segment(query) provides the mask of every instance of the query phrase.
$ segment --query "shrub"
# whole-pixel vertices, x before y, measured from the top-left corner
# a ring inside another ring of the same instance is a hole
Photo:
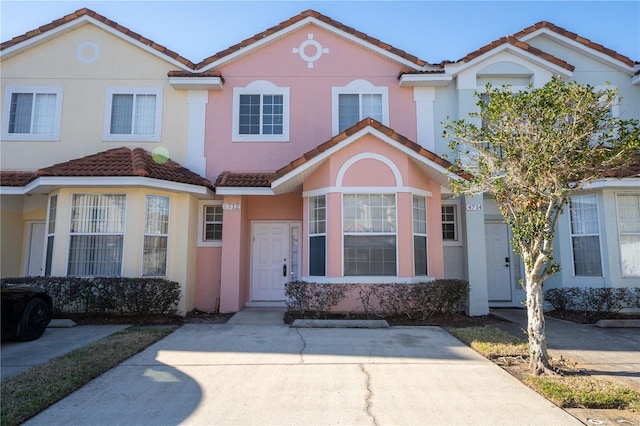
[[[640,288],[587,288],[569,287],[565,288],[548,289],[544,293],[544,300],[550,305],[553,310],[571,310],[595,312],[617,312],[624,308],[640,308]]]
[[[426,319],[438,314],[451,314],[463,312],[468,301],[469,291],[469,285],[467,281],[461,280],[436,280],[428,283],[408,284],[328,284],[310,283],[298,281],[286,284],[285,289],[288,310],[293,313],[313,315],[317,318],[326,316],[345,297],[348,292],[357,287],[359,300],[361,305],[355,311],[363,312],[368,317],[376,316],[381,317],[405,316],[411,319]]]
[[[179,283],[159,278],[98,277],[92,278],[66,277],[20,277],[1,279],[2,283],[28,284],[40,286],[52,297],[54,316],[63,313],[78,313],[89,314],[109,312],[117,312],[121,314],[135,314],[139,315],[158,314],[176,314],[180,293]]]
[[[345,298],[347,293],[352,286],[348,284],[329,284],[309,283],[302,281],[285,283],[285,294],[287,307],[288,311],[304,315],[311,315],[317,318],[326,318],[330,311],[341,301]]]

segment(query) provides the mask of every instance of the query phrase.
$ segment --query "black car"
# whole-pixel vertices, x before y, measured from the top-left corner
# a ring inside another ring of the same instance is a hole
[[[51,319],[52,305],[52,298],[41,288],[37,286],[24,284],[2,284],[1,291],[1,334],[2,340],[9,339],[14,339],[24,341],[29,341],[37,339],[42,336]]]

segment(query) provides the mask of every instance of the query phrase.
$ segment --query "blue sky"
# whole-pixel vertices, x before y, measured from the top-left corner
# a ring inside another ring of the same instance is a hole
[[[312,9],[359,30],[429,62],[437,63],[443,60],[456,60],[484,45],[503,36],[512,34],[541,20],[546,20],[614,50],[640,62],[640,0],[614,1],[371,1],[118,1],[10,1],[0,0],[1,38],[4,42],[83,7],[88,7],[116,22],[178,53],[192,61],[197,62],[295,15],[307,9]]]

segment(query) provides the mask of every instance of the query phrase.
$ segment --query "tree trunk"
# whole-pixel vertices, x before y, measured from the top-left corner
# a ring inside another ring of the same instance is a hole
[[[527,274],[526,281],[526,293],[527,297],[526,301],[528,321],[528,325],[527,329],[528,333],[529,353],[529,367],[533,374],[538,375],[551,371],[548,357],[546,340],[545,323],[543,308],[543,301],[542,282],[539,277],[532,274]]]

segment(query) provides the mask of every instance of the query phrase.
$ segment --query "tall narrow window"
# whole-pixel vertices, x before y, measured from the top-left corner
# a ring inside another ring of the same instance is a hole
[[[397,276],[396,261],[396,203],[394,194],[344,194],[343,199],[344,276]]]
[[[204,220],[203,233],[204,231],[203,240],[206,241],[221,241],[222,239],[223,210],[221,205],[204,205]]]
[[[599,232],[599,227],[597,205],[597,200],[595,195],[580,196],[572,197],[570,201],[570,210],[571,234],[573,254],[574,272],[575,276],[591,276],[598,277],[602,276],[601,258]]]
[[[71,276],[120,276],[122,272],[122,264],[124,233],[125,203],[125,195],[105,194],[73,194],[70,230],[70,237],[67,274]]]
[[[414,271],[416,276],[427,276],[427,228],[426,201],[425,197],[413,195],[413,227],[414,249]]]
[[[6,90],[5,103],[5,111],[2,130],[4,140],[59,140],[62,98],[62,87],[20,87],[8,86]]]
[[[309,276],[326,276],[326,196],[319,196],[309,197]]]
[[[55,226],[57,210],[57,195],[50,196],[49,203],[48,223],[47,228],[47,242],[45,264],[45,276],[51,276],[52,261],[54,240],[55,232]]]
[[[145,202],[144,246],[143,253],[143,276],[162,276],[166,275],[169,216],[169,198],[160,196],[147,195]]]
[[[456,205],[441,205],[442,235],[443,241],[458,241],[457,216]]]
[[[624,277],[640,276],[640,194],[617,194],[617,213],[619,234],[622,272]]]

